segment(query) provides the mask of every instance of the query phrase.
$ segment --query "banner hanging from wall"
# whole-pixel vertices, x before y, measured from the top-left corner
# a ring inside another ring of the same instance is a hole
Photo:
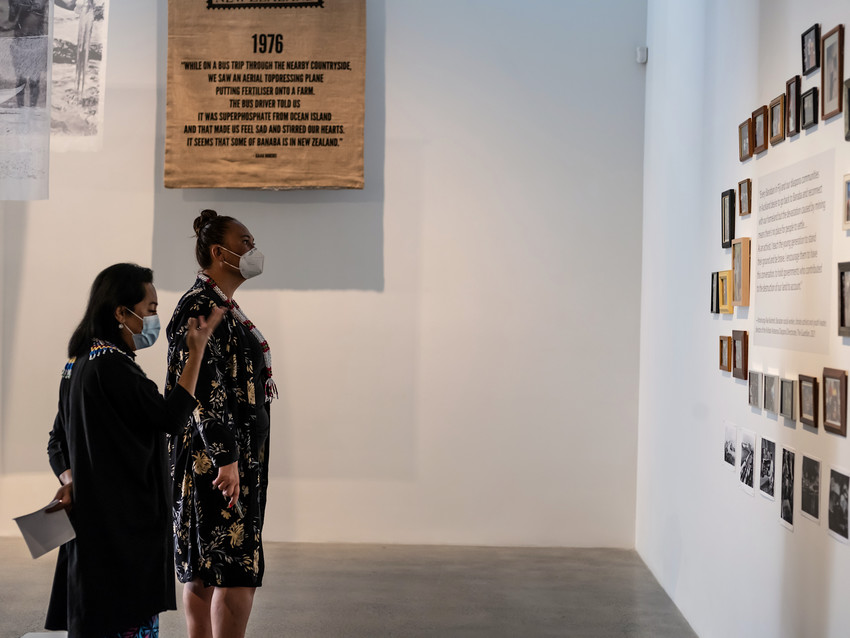
[[[363,144],[365,60],[365,0],[318,0],[313,2],[278,0],[184,0],[169,3],[165,183],[167,188],[248,188],[271,189],[327,188],[363,188]]]
[[[4,24],[0,18],[0,96],[0,200],[30,200],[47,199],[50,133],[49,106],[49,70],[48,61],[51,51],[51,42],[48,35],[51,4],[46,0],[30,0],[26,2],[10,0]]]
[[[106,67],[107,33],[109,0],[54,0],[51,113],[52,151],[97,151],[102,147]]]

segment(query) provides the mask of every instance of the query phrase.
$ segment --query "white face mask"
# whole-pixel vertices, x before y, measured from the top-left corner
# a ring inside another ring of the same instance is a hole
[[[125,323],[124,326],[131,334],[136,350],[142,349],[152,346],[156,341],[160,332],[160,323],[158,315],[152,315],[141,317],[128,308],[127,310],[136,317],[142,320],[142,331],[138,334],[133,333]]]
[[[223,249],[230,253],[240,257],[239,265],[238,269],[240,273],[246,280],[256,276],[263,272],[264,256],[256,247],[250,250],[241,256],[234,252],[222,246]],[[225,261],[225,263],[232,268],[237,268]]]

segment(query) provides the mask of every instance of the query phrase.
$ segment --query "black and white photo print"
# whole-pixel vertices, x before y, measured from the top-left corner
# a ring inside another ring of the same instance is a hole
[[[819,523],[820,481],[820,472],[821,464],[819,459],[803,455],[802,459],[801,480],[801,512],[804,517]]]
[[[793,530],[794,526],[794,491],[795,469],[795,450],[783,447],[782,452],[782,461],[780,497],[780,517],[781,521],[788,529]]]
[[[775,500],[775,480],[776,458],[776,445],[774,441],[761,437],[761,443],[759,489],[761,495],[771,500]]]
[[[755,434],[752,430],[740,429],[739,452],[739,463],[738,468],[739,474],[739,478],[742,488],[751,495],[754,493],[755,448]]]
[[[850,477],[846,471],[833,467],[830,470],[828,506],[828,524],[830,535],[843,542],[848,542],[848,491],[850,487]]]

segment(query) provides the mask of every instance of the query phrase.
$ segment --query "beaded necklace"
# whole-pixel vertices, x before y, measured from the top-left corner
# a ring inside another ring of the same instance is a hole
[[[198,272],[198,277],[212,288],[224,302],[226,307],[230,310],[238,321],[245,326],[259,343],[262,350],[265,367],[266,378],[265,383],[265,390],[266,402],[270,402],[274,398],[278,398],[278,391],[272,377],[272,363],[270,350],[270,346],[257,327],[248,319],[235,300],[228,298],[211,277],[202,272]]]

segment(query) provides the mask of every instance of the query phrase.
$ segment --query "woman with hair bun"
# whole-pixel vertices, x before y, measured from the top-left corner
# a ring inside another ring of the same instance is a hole
[[[263,271],[263,255],[255,248],[253,236],[241,222],[206,209],[195,219],[196,257],[201,269],[194,285],[178,303],[166,332],[169,343],[166,394],[173,391],[186,359],[186,334],[192,318],[208,314],[218,306],[227,309],[224,320],[211,337],[200,371],[198,387],[203,388],[205,397],[182,431],[171,438],[170,446],[173,478],[175,557],[178,579],[184,584],[183,595],[189,638],[244,637],[256,587],[262,584],[264,563],[261,537],[268,481],[270,401],[278,395],[273,381],[269,346],[260,332],[246,317],[232,296],[241,284]]]

